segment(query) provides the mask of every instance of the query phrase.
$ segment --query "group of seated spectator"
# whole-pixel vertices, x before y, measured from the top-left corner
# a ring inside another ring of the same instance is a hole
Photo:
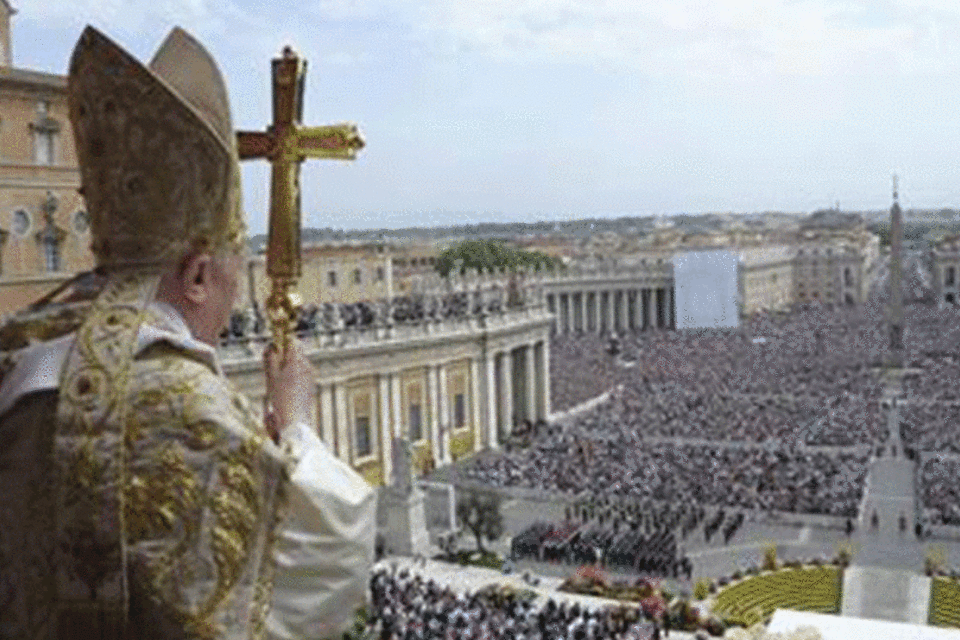
[[[807,307],[788,315],[756,315],[739,331],[685,332],[657,332],[621,336],[616,340],[623,353],[612,357],[603,338],[594,335],[556,336],[552,342],[552,404],[557,409],[567,408],[616,388],[617,396],[580,418],[586,430],[607,428],[623,432],[625,437],[767,442],[773,439],[784,442],[839,446],[876,443],[886,432],[878,407],[883,385],[874,372],[883,345],[883,333],[863,308],[837,308]]]
[[[404,570],[399,573],[381,568],[371,575],[371,614],[367,628],[384,640],[644,640],[654,637],[652,621],[643,620],[642,613],[635,607],[608,607],[588,608],[578,604],[568,605],[549,598],[544,606],[520,598],[509,598],[501,602],[471,592],[458,593],[429,579],[423,579]]]
[[[566,411],[611,389],[617,384],[619,369],[614,359],[610,357],[605,348],[605,340],[600,336],[593,333],[574,337],[554,336],[550,342],[551,380],[551,407],[556,412]]]
[[[900,422],[905,445],[917,450],[936,452],[960,453],[960,402],[933,402],[913,401],[900,409]]]
[[[960,489],[956,483],[960,460],[949,456],[960,454],[960,351],[960,308],[953,306],[942,308],[933,305],[925,307],[909,307],[905,320],[904,342],[908,371],[902,383],[904,400],[899,409],[901,435],[908,453],[946,454],[942,457],[928,459],[918,468],[918,482],[924,517],[928,524],[960,526]]]
[[[825,452],[781,447],[774,450],[759,445],[737,446],[723,443],[689,444],[629,442],[624,439],[601,441],[591,440],[588,434],[566,430],[562,435],[536,440],[529,449],[492,458],[474,460],[462,470],[463,478],[498,487],[519,487],[571,494],[586,491],[596,495],[663,501],[841,516],[848,517],[855,514],[862,495],[866,472],[867,454],[847,451]]]
[[[928,523],[934,525],[947,525],[960,526],[960,484],[956,483],[960,472],[960,459],[950,458],[939,459],[935,458],[926,461],[919,470],[922,502],[925,517]]]

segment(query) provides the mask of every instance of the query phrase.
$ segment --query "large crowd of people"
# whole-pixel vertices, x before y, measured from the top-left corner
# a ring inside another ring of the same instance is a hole
[[[520,487],[572,494],[585,491],[596,495],[757,509],[853,517],[862,496],[867,462],[867,454],[845,451],[828,453],[810,450],[717,444],[629,443],[623,440],[596,441],[566,431],[560,436],[536,441],[529,449],[473,462],[461,471],[463,477],[496,487]]]
[[[614,607],[587,608],[578,604],[568,605],[549,598],[543,606],[522,598],[512,598],[497,602],[478,593],[458,593],[429,579],[404,571],[398,572],[380,568],[371,575],[371,614],[367,629],[384,640],[643,640],[654,637],[652,622],[643,618],[642,612],[635,607],[628,608]]]
[[[499,487],[526,487],[545,491],[673,501],[743,509],[756,509],[855,517],[863,494],[868,449],[890,437],[881,403],[883,383],[876,371],[886,351],[888,336],[882,309],[876,305],[829,307],[812,304],[787,314],[757,315],[736,331],[656,332],[611,338],[592,335],[554,337],[551,357],[554,408],[568,408],[609,390],[610,398],[556,429],[535,438],[528,449],[477,462],[463,471],[466,478]]]
[[[658,332],[618,338],[622,352],[616,360],[597,344],[599,337],[557,337],[554,349],[554,406],[566,406],[582,397],[565,394],[567,389],[584,389],[581,378],[589,378],[597,388],[621,389],[611,400],[582,418],[584,428],[615,430],[645,438],[688,438],[712,440],[766,442],[771,441],[840,446],[873,443],[886,435],[879,407],[882,385],[872,369],[881,353],[882,335],[861,309],[808,307],[784,316],[755,316],[742,330],[705,332]],[[598,362],[605,359],[617,367],[611,371]]]
[[[900,410],[900,420],[902,436],[907,447],[918,450],[960,454],[960,402],[932,402],[914,401]]]
[[[608,354],[606,347],[606,340],[595,334],[586,334],[572,339],[555,336],[550,340],[551,384],[551,406],[554,412],[562,412],[594,398],[615,387],[618,381],[619,369],[616,362]]]
[[[926,461],[920,470],[921,497],[925,516],[928,523],[934,525],[947,525],[960,526],[960,486],[957,482],[960,472],[960,459],[938,459],[934,458]]]
[[[882,405],[883,383],[878,373],[890,343],[889,319],[882,294],[863,306],[808,305],[786,314],[758,314],[735,331],[655,332],[611,338],[556,335],[552,351],[554,406],[568,407],[611,390],[608,400],[580,414],[559,433],[535,442],[529,451],[479,465],[468,472],[476,479],[499,486],[535,487],[550,491],[596,491],[600,494],[696,500],[704,504],[854,516],[862,493],[866,458],[849,447],[884,443],[890,435]],[[910,302],[905,308],[903,341],[906,366],[900,412],[901,436],[907,451],[960,453],[960,390],[960,308]],[[960,522],[960,499],[928,465],[919,475],[920,487],[937,522]],[[815,448],[824,445],[835,448],[831,452]]]

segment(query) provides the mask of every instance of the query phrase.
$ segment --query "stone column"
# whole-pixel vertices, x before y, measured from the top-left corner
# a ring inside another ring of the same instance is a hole
[[[610,291],[610,325],[611,333],[619,333],[620,329],[619,324],[619,290],[614,289]]]
[[[635,292],[635,301],[634,314],[635,324],[634,329],[638,332],[642,331],[644,323],[643,305],[642,298],[642,290],[638,288]]]
[[[667,287],[663,287],[658,290],[658,327],[663,329],[667,328],[669,321],[668,302]]]
[[[470,414],[467,419],[472,422],[471,431],[473,435],[473,452],[482,448],[481,413],[481,386],[480,382],[481,370],[480,361],[477,357],[470,360]]]
[[[616,324],[615,309],[616,299],[615,290],[607,290],[607,298],[606,313],[607,317],[606,328],[608,333],[613,333],[616,329]]]
[[[580,294],[581,304],[580,314],[582,331],[585,335],[589,329],[587,307],[588,299],[588,291],[582,290]]]
[[[616,333],[619,331],[617,310],[618,304],[618,291],[614,289],[609,292],[609,313],[610,321],[609,325],[610,333]]]
[[[628,293],[626,289],[619,290],[619,301],[618,308],[619,306],[620,325],[617,333],[625,333],[627,330],[629,325],[628,306]]]
[[[352,465],[352,432],[351,417],[348,411],[347,393],[348,389],[345,381],[335,384],[334,391],[335,403],[336,407],[337,439],[337,456],[348,465]]]
[[[572,291],[568,293],[568,333],[576,333],[576,319],[577,315],[576,302],[576,293]]]
[[[602,334],[610,327],[607,323],[607,307],[606,303],[608,298],[608,292],[604,291],[598,291],[597,297],[598,311],[597,310],[598,321],[597,326],[598,334]]]
[[[333,392],[334,385],[330,383],[325,383],[320,386],[320,403],[321,425],[320,436],[323,441],[329,446],[331,451],[336,452],[336,431],[335,412]]]
[[[553,332],[557,334],[560,330],[559,322],[560,314],[557,307],[557,296],[551,293],[547,297],[547,308],[553,315]]]
[[[551,391],[550,368],[550,354],[549,341],[539,342],[540,350],[540,355],[539,359],[541,373],[540,386],[541,410],[538,417],[548,420],[551,413]]]
[[[513,400],[513,359],[511,351],[508,349],[501,354],[500,371],[500,384],[501,388],[499,433],[504,437],[509,436],[512,430],[512,420],[514,411]]]
[[[652,288],[651,293],[653,304],[653,327],[659,329],[660,327],[660,296],[659,297],[660,288]]]
[[[572,299],[572,292],[568,292],[563,295],[565,312],[564,326],[564,333],[573,333],[573,317],[572,312],[573,308]]]
[[[427,367],[427,404],[426,411],[421,410],[421,415],[429,418],[421,421],[428,430],[426,438],[430,443],[431,449],[435,460],[439,459],[440,450],[439,433],[440,416],[439,407],[439,387],[438,383],[439,369],[439,365],[432,364]]]
[[[499,448],[499,441],[497,435],[497,428],[499,417],[499,408],[497,400],[496,367],[496,353],[488,353],[486,357],[485,369],[486,373],[485,377],[486,381],[485,388],[486,410],[486,427],[484,433],[486,437],[486,444],[488,448],[495,450]]]
[[[536,422],[538,407],[537,392],[538,388],[536,370],[536,362],[534,344],[528,344],[524,349],[526,383],[525,387],[526,397],[525,418],[532,422]]]
[[[439,365],[438,370],[439,414],[439,434],[438,441],[440,449],[435,451],[434,457],[437,464],[447,464],[451,461],[450,454],[450,434],[452,427],[451,422],[447,370],[444,365]]]
[[[565,311],[564,306],[563,294],[557,293],[555,296],[556,304],[555,319],[556,333],[560,334],[564,333],[564,315]]]
[[[593,304],[591,311],[593,319],[594,330],[598,335],[601,331],[600,318],[600,292],[595,290],[592,292]]]
[[[402,387],[402,372],[398,371],[391,374],[391,392],[392,420],[391,431],[392,429],[391,439],[399,438],[404,431],[403,424]]]
[[[379,373],[378,377],[379,423],[378,422],[382,476],[385,485],[389,485],[393,472],[392,461],[392,437],[390,391],[392,373]]]
[[[647,310],[647,326],[648,330],[656,329],[656,322],[657,318],[656,313],[656,296],[654,288],[646,288]]]

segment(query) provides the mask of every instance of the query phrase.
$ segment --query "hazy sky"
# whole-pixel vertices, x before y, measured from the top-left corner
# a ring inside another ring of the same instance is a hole
[[[902,200],[909,207],[960,207],[960,4],[955,0],[708,0],[688,2],[645,0],[66,0],[10,0],[20,12],[13,17],[14,65],[64,74],[70,52],[85,23],[96,25],[142,60],[148,60],[171,27],[180,24],[209,47],[227,77],[237,128],[261,129],[270,119],[269,60],[290,42],[309,60],[304,123],[358,122],[369,144],[357,162],[308,161],[302,172],[304,225],[356,228],[710,211],[808,211],[840,203],[845,210],[889,207],[891,173],[901,174]],[[245,202],[254,232],[264,231],[269,175],[264,162],[245,168]]]

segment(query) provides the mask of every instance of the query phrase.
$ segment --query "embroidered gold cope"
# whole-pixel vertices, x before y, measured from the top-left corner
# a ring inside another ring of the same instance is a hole
[[[215,362],[178,326],[149,306],[156,278],[142,275],[115,279],[93,305],[76,334],[28,349],[21,357],[32,359],[23,375],[54,368],[60,391],[13,396],[14,406],[0,419],[0,471],[8,488],[0,501],[0,515],[7,524],[0,534],[0,564],[19,584],[6,586],[4,607],[0,607],[0,638],[261,638],[271,602],[274,565],[272,554],[286,482],[293,461],[270,443],[244,397],[231,387]]]

